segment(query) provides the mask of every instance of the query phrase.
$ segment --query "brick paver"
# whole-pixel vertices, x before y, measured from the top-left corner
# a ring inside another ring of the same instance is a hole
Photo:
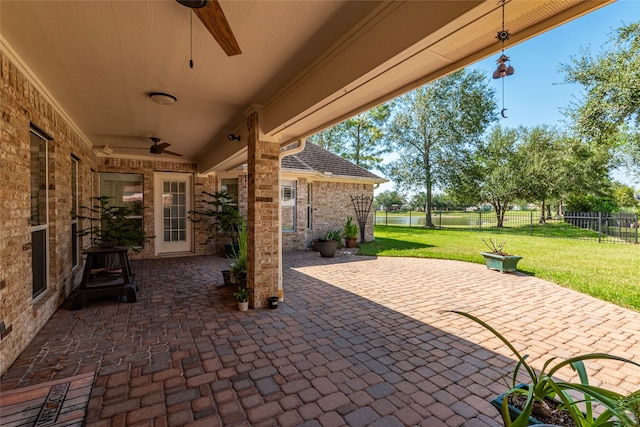
[[[566,357],[600,350],[640,360],[640,314],[523,274],[499,274],[480,265],[440,260],[343,256],[327,260],[312,252],[285,253],[284,288],[286,299],[276,310],[261,309],[238,313],[231,289],[222,287],[221,271],[229,261],[211,256],[135,261],[133,265],[140,288],[138,303],[130,304],[109,299],[93,301],[77,312],[61,307],[0,380],[2,390],[21,387],[85,372],[98,371],[86,418],[86,426],[146,425],[163,426],[203,425],[360,426],[498,426],[498,414],[487,401],[504,390],[500,378],[514,366],[513,357],[497,339],[474,324],[445,310],[464,310],[475,314],[499,329],[525,353],[529,353],[536,369],[551,355]],[[627,393],[640,388],[640,369],[611,362],[588,363],[595,381]],[[569,378],[573,373],[569,370],[560,375]]]

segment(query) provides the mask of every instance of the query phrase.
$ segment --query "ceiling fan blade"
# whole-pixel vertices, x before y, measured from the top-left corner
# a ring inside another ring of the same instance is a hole
[[[163,143],[157,144],[154,146],[159,150],[163,150],[171,145],[170,143],[164,142]]]
[[[181,158],[182,154],[181,154],[174,152],[166,150],[162,150],[162,153],[171,155],[176,156],[180,156]]]
[[[228,56],[234,56],[242,53],[228,22],[223,12],[218,0],[210,0],[208,4],[204,7],[196,8],[192,10],[198,17],[209,31],[227,55]]]

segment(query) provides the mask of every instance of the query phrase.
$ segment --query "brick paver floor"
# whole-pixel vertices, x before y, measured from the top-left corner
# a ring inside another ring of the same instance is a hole
[[[138,261],[133,263],[140,287],[139,300],[135,305],[109,299],[90,302],[82,311],[60,308],[0,380],[2,391],[86,372],[98,372],[86,419],[86,426],[343,426],[498,426],[497,412],[487,401],[504,390],[500,378],[514,366],[513,358],[497,339],[460,316],[443,311],[454,309],[468,311],[489,322],[530,354],[536,368],[551,355],[564,357],[598,350],[640,360],[640,314],[523,274],[500,274],[481,265],[441,260],[344,256],[327,260],[313,252],[285,253],[284,286],[286,300],[276,310],[262,309],[237,312],[231,289],[222,286],[221,270],[228,263],[224,258],[192,257]],[[640,368],[600,361],[587,364],[595,380],[626,393],[640,388]]]

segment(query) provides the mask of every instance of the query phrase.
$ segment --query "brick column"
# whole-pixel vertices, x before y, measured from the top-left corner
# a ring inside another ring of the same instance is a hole
[[[270,141],[260,132],[259,111],[251,111],[247,116],[248,142],[248,209],[247,215],[248,233],[248,265],[247,284],[253,292],[249,302],[254,308],[267,307],[269,297],[278,296],[279,266],[279,171],[280,167],[279,158],[280,147],[278,141]]]

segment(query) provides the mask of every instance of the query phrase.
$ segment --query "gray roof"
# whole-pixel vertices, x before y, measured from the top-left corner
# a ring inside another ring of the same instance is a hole
[[[293,155],[287,156],[282,159],[282,166],[283,170],[299,170],[311,172],[316,172],[325,175],[362,178],[378,182],[386,182],[387,180],[368,171],[339,156],[324,149],[317,145],[307,141],[304,150],[299,153]]]

